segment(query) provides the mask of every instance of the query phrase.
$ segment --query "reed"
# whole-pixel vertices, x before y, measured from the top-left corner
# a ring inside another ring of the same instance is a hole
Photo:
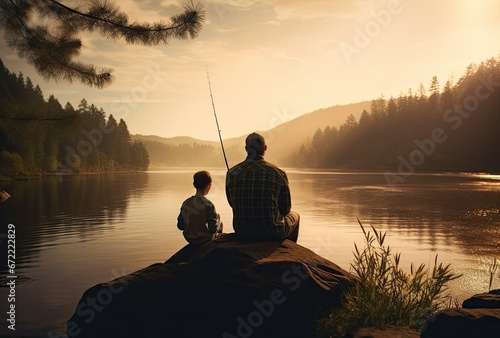
[[[494,276],[498,268],[498,262],[495,257],[493,260],[493,262],[489,269],[489,286],[488,291],[489,293],[492,289],[492,287]],[[498,276],[500,279],[500,274]]]
[[[361,327],[374,327],[388,325],[407,327],[420,331],[428,318],[432,316],[449,298],[446,293],[448,289],[447,283],[459,277],[453,273],[450,265],[438,264],[436,255],[433,268],[429,270],[423,263],[415,269],[412,263],[409,273],[404,271],[400,265],[401,253],[393,253],[392,247],[385,245],[386,232],[377,231],[372,225],[368,231],[358,219],[360,226],[364,234],[365,248],[361,251],[355,243],[354,260],[351,264],[351,271],[355,277],[354,286],[344,292],[341,303],[341,307],[329,310],[326,316],[318,321],[317,331],[318,337],[343,337],[349,330]]]

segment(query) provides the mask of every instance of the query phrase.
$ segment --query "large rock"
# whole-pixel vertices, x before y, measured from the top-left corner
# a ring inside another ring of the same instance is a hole
[[[454,308],[443,310],[429,320],[421,334],[421,338],[498,338],[500,335],[500,309],[475,309]]]
[[[316,319],[327,307],[338,306],[341,293],[351,285],[349,273],[328,260],[293,242],[286,240],[282,242],[247,242],[235,240],[232,234],[198,248],[187,245],[164,263],[155,264],[126,276],[90,288],[83,295],[74,314],[67,324],[67,337],[93,338],[116,337],[124,338],[171,337],[220,337],[227,338],[240,337],[313,337]]]
[[[500,337],[500,290],[494,290],[490,292],[476,295],[468,299],[463,302],[462,308],[446,309],[440,312],[435,316],[427,321],[427,323],[421,335],[422,338],[435,338],[440,337],[467,338],[471,337],[478,338],[495,338]]]
[[[498,290],[493,290],[488,293],[477,294],[463,302],[462,307],[471,309],[474,308],[500,308],[500,289]]]
[[[347,334],[344,338],[419,338],[420,334],[417,332],[408,328],[389,325],[381,327],[358,328]]]

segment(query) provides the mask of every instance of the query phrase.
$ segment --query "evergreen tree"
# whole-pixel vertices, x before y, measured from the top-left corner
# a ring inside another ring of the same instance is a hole
[[[448,109],[452,108],[453,102],[454,102],[453,87],[451,81],[452,80],[448,80],[445,85],[442,93],[440,99],[439,105],[439,109],[442,113]]]
[[[344,124],[343,123],[339,129],[339,135],[342,136],[346,136],[353,132],[358,126],[358,124],[354,115],[352,114],[350,114],[347,118]]]
[[[439,82],[436,76],[433,76],[430,85],[429,92],[431,93],[428,99],[428,110],[431,115],[438,113],[439,109]]]
[[[76,111],[69,102],[63,108],[56,97],[52,95],[45,101],[40,87],[33,84],[29,78],[24,79],[22,73],[18,75],[9,72],[0,61],[0,88],[9,88],[9,92],[0,92],[0,176],[5,175],[11,177],[32,177],[46,171],[78,171],[83,170],[94,171],[111,170],[117,168],[146,170],[149,164],[148,152],[142,142],[132,142],[126,123],[122,118],[119,125],[111,114],[106,122],[104,111],[89,103],[86,99],[82,99]],[[117,166],[118,156],[121,163]]]
[[[387,105],[387,111],[388,119],[392,121],[394,121],[396,117],[397,113],[397,106],[395,100],[391,97],[388,102]]]
[[[105,132],[103,136],[104,137],[103,146],[103,151],[107,154],[110,167],[115,167],[117,160],[117,151],[118,145],[117,132],[118,124],[116,120],[112,114],[110,114],[106,123]]]
[[[320,128],[318,128],[313,136],[312,141],[312,146],[314,150],[315,155],[314,158],[315,158],[314,165],[317,166],[321,166],[324,164],[326,156],[326,144],[323,132]]]
[[[131,149],[130,147],[131,143],[131,137],[127,126],[124,120],[120,119],[118,126],[116,130],[117,148],[117,161],[119,165],[124,167],[128,167],[132,164]]]
[[[387,112],[386,101],[382,96],[376,100],[372,100],[371,109],[371,115],[374,123],[378,128],[382,124],[385,119],[387,115]]]
[[[131,163],[133,168],[136,169],[141,170],[145,170],[148,168],[149,164],[149,156],[145,146],[143,142],[141,141],[136,141],[138,140],[132,142],[131,147]]]
[[[400,155],[408,159],[411,153],[416,151],[425,152],[425,161],[417,165],[419,169],[428,170],[467,171],[485,171],[496,172],[500,171],[500,136],[498,129],[500,118],[498,111],[500,104],[500,91],[495,90],[495,86],[500,80],[500,57],[487,60],[478,66],[472,65],[454,86],[451,80],[447,81],[441,93],[439,89],[439,82],[435,76],[431,82],[431,95],[427,97],[422,87],[415,93],[411,90],[389,100],[386,107],[376,100],[372,100],[372,113],[362,112],[358,124],[352,114],[339,128],[338,136],[334,137],[333,128],[318,129],[313,136],[313,142],[304,142],[297,151],[300,165],[328,166],[332,168],[352,167],[359,168],[386,168],[390,170],[397,170]],[[439,129],[447,135],[445,141],[434,142],[432,146],[421,141],[431,139]],[[373,123],[374,113],[380,117],[380,124]],[[385,109],[387,116],[382,113]]]

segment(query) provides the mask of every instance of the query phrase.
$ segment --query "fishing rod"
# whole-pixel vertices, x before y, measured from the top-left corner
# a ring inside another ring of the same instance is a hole
[[[216,114],[216,110],[215,106],[211,87],[211,83],[209,78],[208,67],[206,67],[207,77],[209,88],[212,105],[218,133],[224,158],[227,170],[229,171],[229,168],[225,151],[222,138],[217,116]]]

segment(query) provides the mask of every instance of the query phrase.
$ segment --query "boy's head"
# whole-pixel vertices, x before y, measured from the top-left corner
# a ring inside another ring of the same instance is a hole
[[[203,190],[209,186],[212,182],[211,174],[207,171],[199,171],[194,174],[193,179],[193,183],[194,187],[198,190]]]

